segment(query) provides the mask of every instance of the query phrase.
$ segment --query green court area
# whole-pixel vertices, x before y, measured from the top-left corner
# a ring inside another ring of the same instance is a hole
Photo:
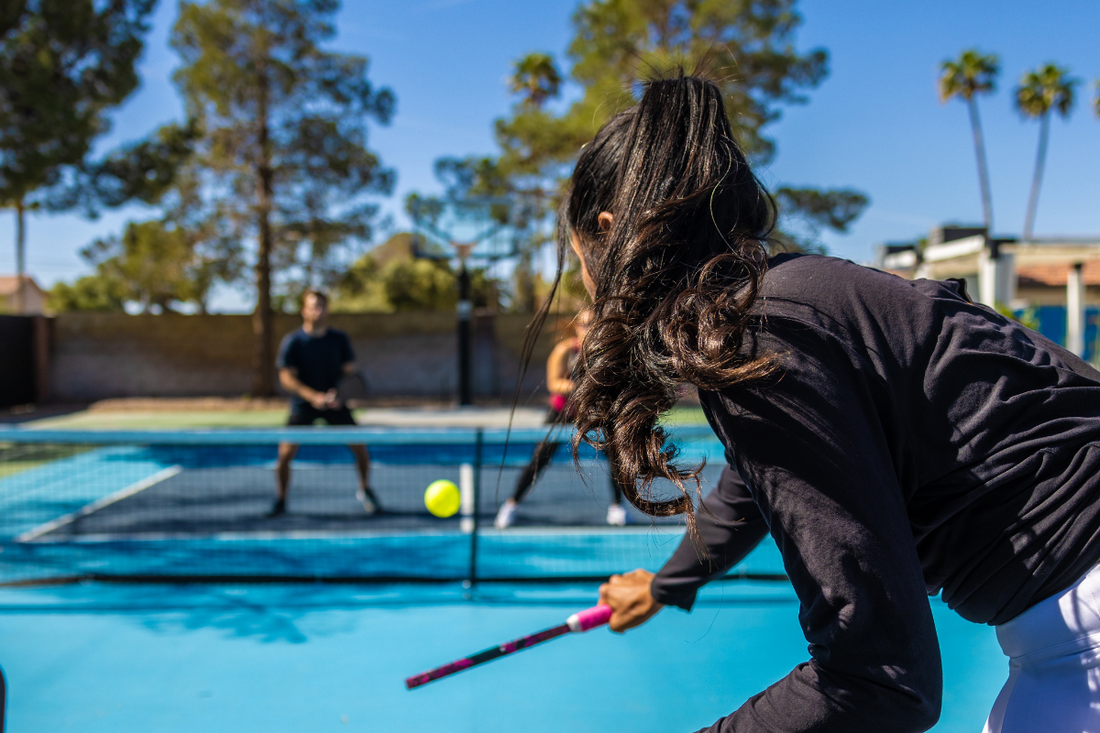
[[[0,442],[0,479],[15,475],[24,471],[42,466],[51,462],[70,457],[87,450],[85,446],[71,445],[28,445]]]
[[[244,428],[275,427],[285,425],[288,413],[286,409],[253,410],[119,411],[84,410],[60,416],[31,421],[24,424],[27,428],[65,430],[128,430],[206,428]]]
[[[35,429],[69,430],[163,430],[205,428],[264,428],[285,426],[288,414],[288,408],[271,408],[257,409],[253,407],[210,409],[170,409],[106,410],[93,408],[26,422],[23,427]],[[358,409],[354,411],[357,421],[361,424],[443,427],[479,425],[486,427],[507,427],[511,411],[508,406],[445,409],[432,405],[422,407],[414,406]],[[701,408],[696,405],[677,405],[663,417],[662,424],[671,427],[687,427],[707,424]],[[518,407],[513,423],[514,427],[533,427],[542,423],[543,408]],[[178,404],[177,399],[167,404]]]

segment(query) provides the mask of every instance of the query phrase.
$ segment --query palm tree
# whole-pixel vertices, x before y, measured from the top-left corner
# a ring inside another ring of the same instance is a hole
[[[985,226],[988,234],[992,234],[993,221],[991,196],[983,140],[975,95],[994,92],[997,75],[1000,69],[998,57],[993,54],[983,55],[976,49],[970,49],[963,52],[957,60],[946,60],[942,62],[939,83],[940,98],[943,103],[954,97],[959,97],[967,102],[975,145],[982,199]]]
[[[1049,135],[1050,112],[1055,109],[1062,118],[1067,117],[1074,103],[1074,87],[1080,82],[1069,77],[1067,70],[1049,62],[1037,70],[1025,73],[1015,93],[1015,107],[1026,118],[1038,118],[1040,122],[1040,134],[1038,150],[1022,236],[1025,241],[1031,239],[1036,212]]]
[[[1097,89],[1097,93],[1094,99],[1094,110],[1097,116],[1100,117],[1100,79],[1096,79],[1095,85]]]

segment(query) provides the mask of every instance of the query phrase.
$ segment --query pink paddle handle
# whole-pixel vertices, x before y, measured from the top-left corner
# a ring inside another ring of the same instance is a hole
[[[567,619],[567,624],[572,632],[583,632],[608,623],[613,613],[612,608],[607,605],[601,604],[572,615]]]

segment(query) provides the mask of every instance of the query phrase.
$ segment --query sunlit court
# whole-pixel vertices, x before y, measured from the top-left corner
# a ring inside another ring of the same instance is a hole
[[[21,0],[0,6],[0,731],[471,731],[1100,733],[1100,100],[1095,0],[877,2],[873,0]]]
[[[411,730],[444,722],[452,730],[602,730],[623,725],[636,730],[689,729],[780,678],[806,655],[796,619],[798,605],[774,547],[763,546],[707,591],[691,614],[670,610],[639,632],[615,637],[605,627],[570,636],[409,691],[404,678],[555,624],[595,602],[596,580],[622,567],[658,567],[683,534],[677,523],[650,524],[637,515],[631,527],[604,525],[600,462],[584,460],[586,486],[569,460],[552,465],[516,528],[493,530],[498,473],[510,484],[519,460],[505,458],[502,430],[383,431],[356,430],[375,447],[375,490],[388,512],[366,517],[352,495],[353,463],[331,432],[301,436],[302,503],[281,520],[265,519],[275,439],[288,437],[285,431],[159,431],[154,437],[118,431],[6,431],[2,480],[5,546],[0,565],[9,585],[0,596],[11,730],[187,730],[200,728],[259,730]],[[933,600],[939,635],[959,651],[945,658],[945,730],[970,730],[996,696],[1003,670],[991,629],[967,625]],[[479,506],[448,518],[432,517],[410,486],[426,485],[430,477],[452,477]],[[697,427],[680,431],[686,455],[695,459],[721,449]],[[507,454],[524,458],[543,431],[514,430]],[[628,700],[638,685],[654,690],[653,696]]]

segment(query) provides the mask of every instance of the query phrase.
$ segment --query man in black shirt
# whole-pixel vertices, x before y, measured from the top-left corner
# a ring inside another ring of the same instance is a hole
[[[301,314],[303,319],[302,328],[287,335],[282,341],[277,360],[280,384],[292,395],[288,426],[308,426],[320,419],[331,425],[356,425],[352,412],[337,396],[337,386],[343,376],[354,372],[354,355],[347,333],[327,327],[328,309],[327,297],[322,292],[310,290],[305,293]],[[275,516],[285,513],[290,476],[290,464],[300,447],[296,444],[283,442],[279,445],[277,469],[277,496],[270,515]],[[365,444],[348,445],[354,456],[359,476],[358,498],[367,512],[373,514],[381,508],[369,485],[368,481],[370,458]]]

